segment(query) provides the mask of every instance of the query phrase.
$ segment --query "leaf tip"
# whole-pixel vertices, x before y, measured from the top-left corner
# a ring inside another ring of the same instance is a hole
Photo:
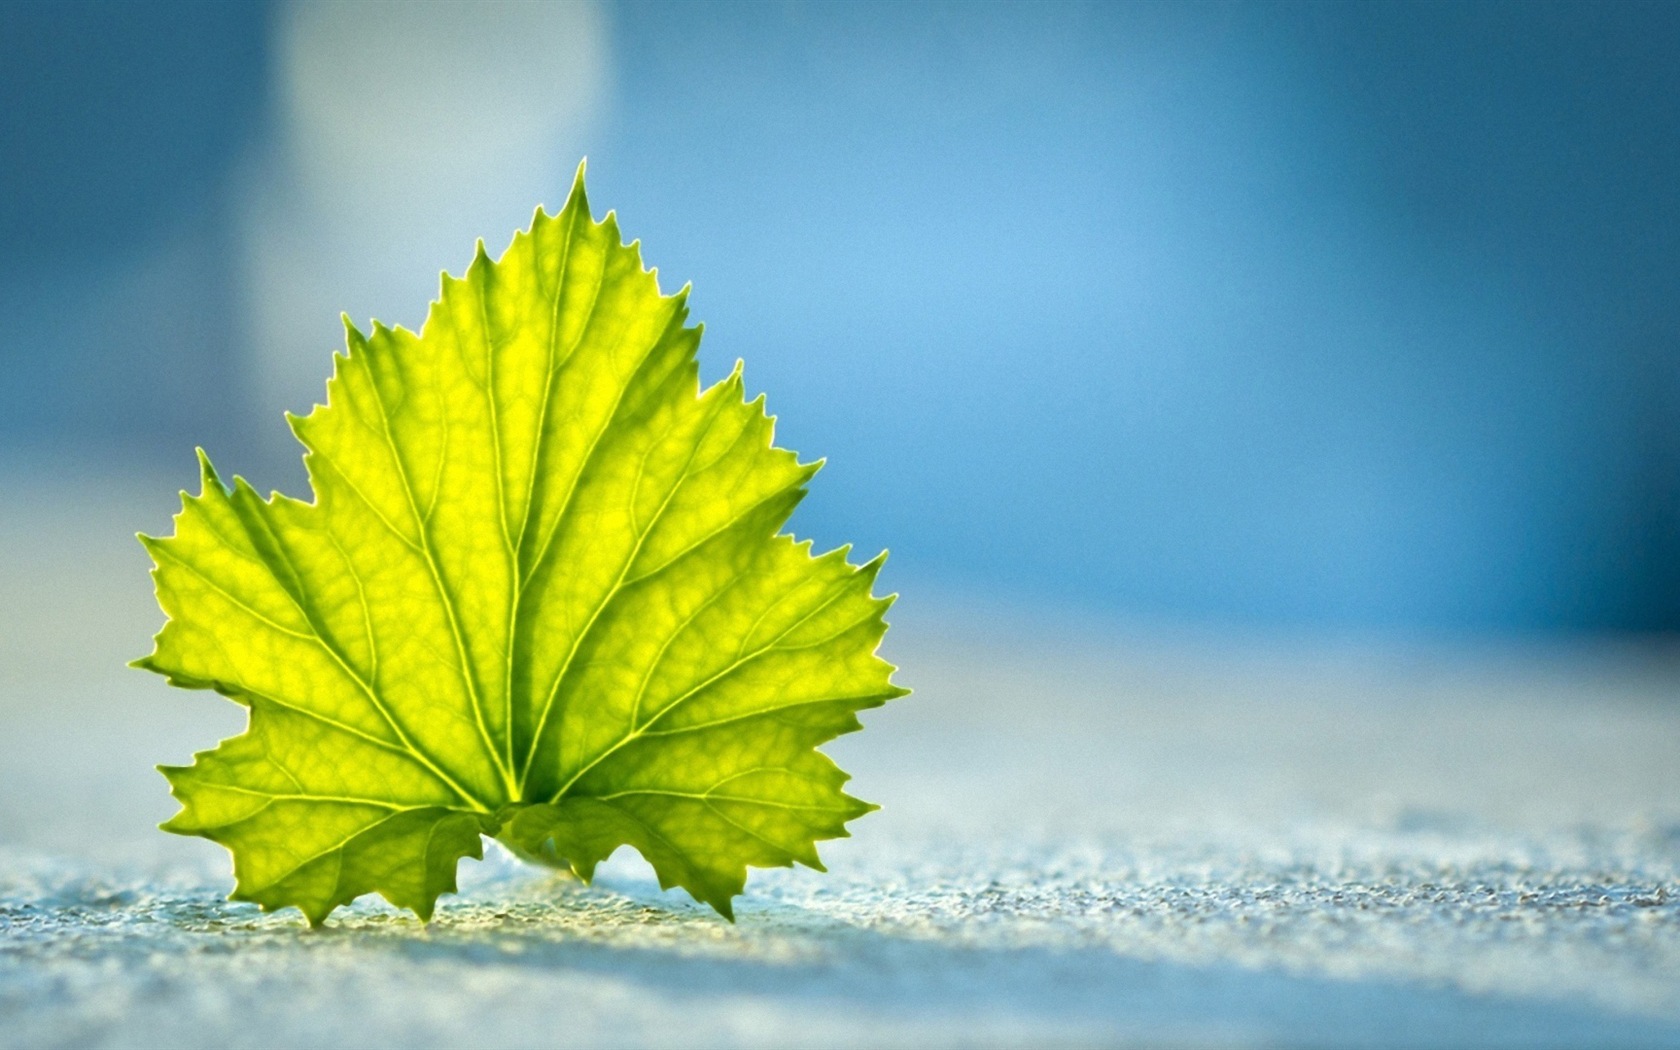
[[[589,207],[585,182],[585,177],[587,165],[587,156],[579,162],[565,205],[562,209],[562,215],[575,209],[589,218]]]
[[[306,460],[309,455],[313,455],[315,450],[307,435],[311,420],[320,406],[316,406],[307,414],[301,414],[288,410],[284,412],[283,417],[290,431],[306,450]]]
[[[221,481],[205,449],[201,447],[195,447],[195,452],[200,471],[201,495],[207,493],[211,486],[221,487]]]
[[[366,337],[357,327],[348,312],[341,312],[340,319],[345,331],[347,347],[353,348],[366,342]]]

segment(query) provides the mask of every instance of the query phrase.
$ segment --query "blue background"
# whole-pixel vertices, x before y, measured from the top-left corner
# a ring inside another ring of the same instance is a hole
[[[606,92],[587,128],[550,152],[542,179],[556,205],[582,152],[598,212],[612,207],[672,287],[692,280],[709,378],[744,357],[750,387],[768,392],[784,444],[830,461],[794,522],[799,534],[894,551],[889,580],[1164,621],[1445,631],[1672,630],[1680,624],[1680,12],[1673,4],[627,5],[603,8]],[[259,4],[0,5],[0,259],[0,453],[53,453],[80,472],[167,469],[190,481],[194,443],[262,482],[297,489],[297,466],[263,437],[281,429],[240,326],[240,181],[281,136],[274,92],[276,37],[290,9]],[[518,220],[476,231],[499,248]],[[468,245],[421,268],[462,268]],[[159,245],[182,245],[158,271]]]

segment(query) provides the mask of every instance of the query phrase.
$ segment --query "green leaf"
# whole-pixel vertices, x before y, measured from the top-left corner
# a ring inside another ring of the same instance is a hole
[[[350,326],[322,407],[290,423],[302,444],[315,501],[260,496],[240,478],[226,487],[201,451],[202,492],[184,496],[173,537],[147,538],[159,601],[169,618],[143,665],[182,687],[213,689],[249,707],[247,732],[164,772],[183,808],[164,829],[219,841],[233,853],[237,899],[298,908],[314,923],[368,891],[428,918],[463,856],[481,857],[481,834],[495,835],[523,856],[568,866],[585,879],[620,844],[640,850],[666,887],[680,886],[727,917],[751,866],[820,865],[814,842],[846,835],[845,822],[874,808],[842,792],[847,776],[814,748],[859,726],[855,713],[902,694],[877,651],[889,602],[870,591],[883,558],[858,567],[779,533],[818,468],[775,446],[762,399],[745,401],[740,370],[702,392],[684,291],[665,297],[610,214],[599,224],[590,217],[581,171],[560,215],[540,211],[497,262],[480,249],[463,279],[446,276],[420,335],[375,324],[367,336]]]

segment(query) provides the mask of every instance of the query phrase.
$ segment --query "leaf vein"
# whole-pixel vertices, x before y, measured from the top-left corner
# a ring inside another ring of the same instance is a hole
[[[430,542],[428,520],[420,515],[414,489],[393,433],[383,394],[363,351],[361,365],[367,373],[379,412],[385,441],[390,450],[399,478],[419,527],[420,545],[436,591],[444,608],[456,646],[461,679],[467,691],[483,746],[494,768],[500,772],[509,788],[513,786],[510,772],[502,765],[500,756],[490,737],[482,702],[462,634],[452,594],[444,583]]]
[[[520,781],[520,789],[522,794],[541,743],[542,737],[563,683],[583,642],[592,630],[600,615],[624,587],[624,576],[633,564],[648,536],[659,522],[681,484],[681,474],[650,520],[646,530],[639,534],[616,580],[605,592],[601,600],[574,638],[566,656],[559,668],[544,703],[541,715],[535,722]],[[591,447],[585,461],[573,483],[573,494],[582,475],[606,431],[616,419],[633,379],[669,334],[672,324],[680,324],[680,312],[674,310],[671,321],[644,354],[621,390],[606,426]],[[720,396],[705,427],[710,426],[725,398]],[[539,552],[537,566],[547,556],[547,547]],[[558,520],[549,537],[550,543],[560,526]],[[567,510],[572,498],[568,495]]]
[[[845,592],[842,586],[835,589],[836,593],[802,616],[759,650],[734,662],[687,691],[658,712],[641,727],[635,727],[625,736],[584,765],[566,781],[549,801],[558,801],[584,775],[607,758],[647,732],[651,726],[695,695],[731,674],[740,667],[761,655],[778,641],[840,598]]]

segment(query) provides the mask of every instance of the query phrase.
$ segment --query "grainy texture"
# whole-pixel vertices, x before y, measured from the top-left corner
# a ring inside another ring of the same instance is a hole
[[[754,872],[733,927],[679,894],[661,894],[641,864],[615,856],[592,889],[529,870],[499,852],[462,866],[463,894],[443,898],[433,925],[364,900],[311,934],[299,916],[228,901],[227,857],[215,846],[154,831],[173,808],[153,765],[239,729],[240,711],[211,695],[176,691],[122,666],[157,625],[133,528],[155,528],[171,508],[153,483],[101,495],[14,472],[7,489],[42,494],[0,522],[0,564],[9,611],[0,684],[0,1045],[723,1045],[1680,1045],[1680,667],[1662,650],[1617,645],[1461,647],[1158,635],[1023,616],[984,615],[972,601],[934,608],[913,593],[899,608],[890,652],[917,695],[869,716],[870,732],[830,746],[884,810],[823,851],[832,873]]]

